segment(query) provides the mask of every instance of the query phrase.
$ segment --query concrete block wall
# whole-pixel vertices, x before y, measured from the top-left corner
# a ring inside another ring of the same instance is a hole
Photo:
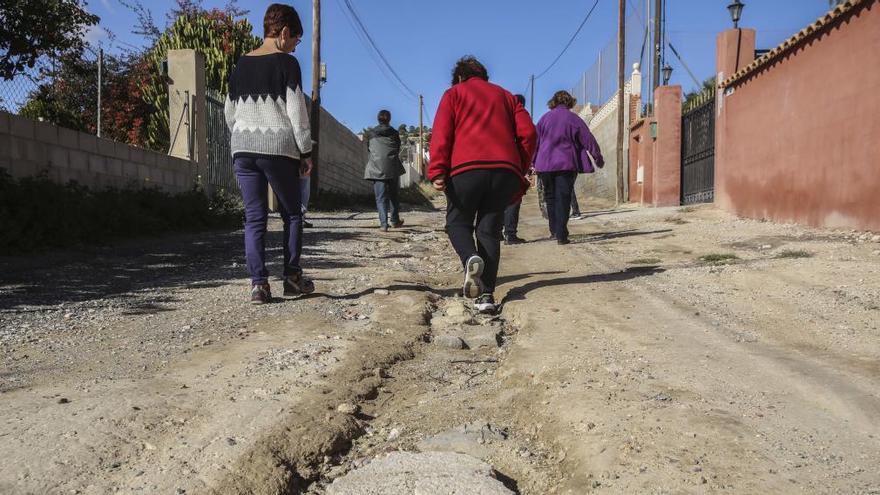
[[[403,162],[405,172],[400,178],[400,187],[405,188],[409,187],[421,181],[421,175],[415,163],[409,162]]]
[[[591,131],[596,138],[605,161],[605,166],[591,174],[580,174],[576,183],[576,191],[579,197],[595,197],[614,201],[616,197],[617,177],[617,118],[619,110],[617,106],[617,96],[616,94],[587,122]],[[628,134],[628,126],[625,126],[624,145],[624,165],[626,167],[629,155]],[[628,110],[630,103],[630,93],[626,90],[624,108]]]
[[[190,190],[198,179],[195,166],[189,161],[53,125],[0,111],[0,166],[16,178],[31,177],[46,171],[49,178],[60,183],[76,182],[81,185],[94,189],[114,187],[119,188],[134,186],[155,187],[167,192],[174,193]]]
[[[320,121],[319,172],[319,189],[358,195],[373,195],[372,183],[363,179],[364,169],[368,156],[366,143],[350,130],[339,122],[328,112],[322,108]]]

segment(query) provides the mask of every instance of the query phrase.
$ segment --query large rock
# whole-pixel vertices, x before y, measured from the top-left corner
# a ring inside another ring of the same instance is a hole
[[[495,348],[501,346],[501,329],[499,326],[489,325],[484,326],[478,325],[462,325],[461,330],[460,337],[470,349],[477,349],[482,347]]]
[[[432,338],[432,342],[443,347],[456,350],[464,349],[466,346],[462,339],[455,335],[441,334],[442,335],[437,335]]]
[[[492,426],[484,421],[471,423],[463,425],[426,438],[418,442],[416,446],[421,452],[438,451],[453,452],[471,455],[475,457],[486,458],[491,452],[488,445],[506,440],[507,433]]]
[[[490,465],[469,455],[447,452],[433,452],[421,453],[395,452],[378,459],[337,479],[327,487],[327,495],[510,495],[514,493],[494,477],[494,472]]]

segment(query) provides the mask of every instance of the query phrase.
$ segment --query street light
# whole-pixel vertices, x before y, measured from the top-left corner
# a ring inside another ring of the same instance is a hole
[[[671,77],[671,74],[673,70],[671,66],[667,63],[662,69],[662,74],[664,83],[664,86],[668,84]]]
[[[733,0],[733,2],[727,6],[728,11],[729,10],[731,18],[734,24],[734,28],[738,30],[738,23],[741,18],[742,10],[745,5],[739,0]]]

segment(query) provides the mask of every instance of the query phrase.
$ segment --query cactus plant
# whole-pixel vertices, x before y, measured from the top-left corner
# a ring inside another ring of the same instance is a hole
[[[167,81],[162,69],[163,62],[167,57],[168,51],[174,49],[194,49],[204,55],[206,70],[206,87],[225,95],[228,90],[228,79],[234,65],[239,57],[260,45],[260,39],[252,35],[252,25],[246,20],[237,20],[227,12],[215,10],[181,14],[175,21],[160,37],[146,55],[147,64],[151,67],[149,79],[144,84],[143,99],[153,110],[147,118],[147,145],[151,148],[160,151],[167,151],[169,143],[169,126]]]

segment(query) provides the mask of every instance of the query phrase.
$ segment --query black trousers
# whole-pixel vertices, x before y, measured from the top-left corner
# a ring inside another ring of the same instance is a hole
[[[503,234],[508,239],[517,235],[520,211],[522,202],[518,201],[515,203],[507,206],[504,213],[504,229]]]
[[[451,178],[446,188],[447,204],[446,226],[449,239],[463,266],[469,257],[476,254],[483,258],[485,265],[482,280],[485,292],[494,293],[500,261],[502,230],[505,209],[519,189],[520,181],[514,172],[501,169],[478,169],[461,173]]]
[[[573,189],[577,173],[566,171],[544,172],[538,174],[544,190],[544,196],[547,206],[549,228],[552,235],[559,239],[568,239],[569,234],[567,226],[571,204]]]

